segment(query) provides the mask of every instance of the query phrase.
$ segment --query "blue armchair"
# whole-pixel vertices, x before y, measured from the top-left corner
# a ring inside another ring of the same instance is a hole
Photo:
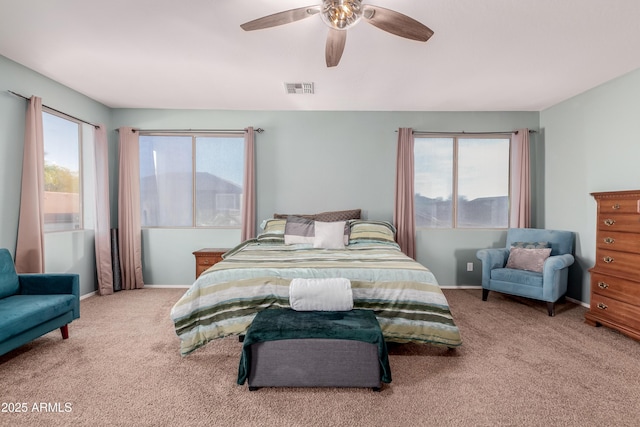
[[[554,316],[555,303],[565,295],[567,289],[568,275],[568,267],[573,264],[574,260],[573,252],[575,236],[573,232],[566,231],[520,228],[508,229],[505,248],[485,249],[477,251],[476,257],[482,261],[482,286],[483,290],[482,299],[486,301],[490,290],[494,291],[547,302],[548,316]],[[507,268],[507,262],[509,258],[512,246],[523,246],[523,243],[536,243],[547,242],[547,246],[551,249],[550,256],[544,260],[541,272],[515,268]]]

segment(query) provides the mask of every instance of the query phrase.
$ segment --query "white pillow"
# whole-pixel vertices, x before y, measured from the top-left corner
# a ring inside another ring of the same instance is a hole
[[[344,236],[344,232],[346,223],[345,221],[333,222],[325,222],[315,221],[315,235],[313,244],[314,248],[335,249],[345,249]]]

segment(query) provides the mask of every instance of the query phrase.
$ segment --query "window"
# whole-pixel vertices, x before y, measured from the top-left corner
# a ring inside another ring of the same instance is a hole
[[[47,111],[43,111],[44,175],[44,232],[76,230],[82,228],[81,166],[81,128],[80,123],[52,113]]]
[[[139,139],[140,155],[141,225],[145,227],[216,227],[241,228],[241,210],[243,190],[244,156],[244,136],[228,135],[193,135],[183,134],[179,135],[141,134]]]
[[[485,136],[481,137],[456,136],[452,137],[416,137],[414,149],[415,165],[415,206],[416,228],[507,228],[509,224],[509,162],[510,138],[502,136]]]

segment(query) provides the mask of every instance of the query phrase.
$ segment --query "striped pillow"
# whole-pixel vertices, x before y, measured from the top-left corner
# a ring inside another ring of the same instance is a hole
[[[371,242],[380,243],[395,243],[395,238],[394,238],[396,230],[392,224],[386,221],[353,220],[349,222],[351,230],[350,235],[349,244],[360,243],[367,243]]]
[[[284,243],[284,238],[286,219],[269,219],[264,221],[261,225],[264,231],[257,236],[257,241],[262,242],[280,243]]]

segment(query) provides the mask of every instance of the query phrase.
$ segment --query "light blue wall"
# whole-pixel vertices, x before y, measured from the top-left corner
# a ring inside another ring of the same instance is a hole
[[[27,102],[23,99],[10,94],[8,90],[27,96],[36,95],[42,98],[43,104],[93,123],[101,123],[110,126],[111,109],[87,97],[26,68],[0,55],[0,222],[0,247],[6,247],[14,256],[16,246],[19,212],[25,118]],[[93,230],[88,229],[83,231],[56,233],[50,233],[45,236],[45,267],[47,272],[76,273],[80,274],[80,286],[82,295],[96,290]]]
[[[401,127],[438,131],[502,131],[523,128],[537,129],[540,115],[536,112],[488,112],[478,113],[456,112],[316,112],[118,109],[113,114],[113,127],[128,126],[144,129],[202,129],[260,127],[266,131],[256,136],[257,216],[259,222],[275,213],[311,213],[320,211],[362,208],[365,218],[392,220],[393,214],[397,129]],[[234,246],[241,237],[228,231],[161,230],[149,229],[143,232],[143,273],[146,283],[161,284],[190,284],[194,278],[194,259],[191,252],[203,247]],[[431,269],[442,285],[478,285],[480,281],[479,263],[474,256],[477,249],[504,243],[504,232],[493,230],[419,230],[418,235],[418,260]],[[540,137],[532,133],[532,152],[534,157],[534,182],[540,180],[535,171],[542,159],[536,159]],[[466,273],[466,262],[475,262],[475,272]],[[535,200],[543,200],[543,194],[534,193]]]
[[[565,229],[577,232],[577,265],[571,269],[571,282],[568,293],[572,297],[585,302],[589,302],[589,270],[595,261],[596,204],[590,193],[595,192],[640,189],[640,134],[634,130],[640,121],[640,70],[637,70],[543,111],[540,116],[540,125],[544,134],[545,196],[544,222],[548,228]]]

